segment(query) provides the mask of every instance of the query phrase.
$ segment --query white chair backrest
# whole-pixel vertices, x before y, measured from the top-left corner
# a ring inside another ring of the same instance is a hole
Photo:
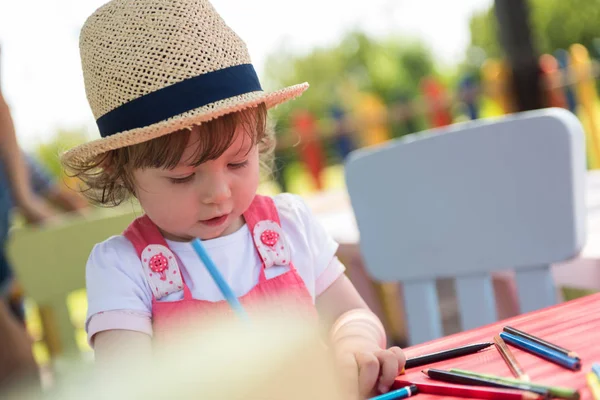
[[[496,316],[490,272],[510,268],[515,269],[522,313],[556,303],[554,286],[549,271],[549,264],[571,258],[583,247],[585,236],[584,182],[586,170],[584,132],[575,115],[563,109],[545,109],[508,116],[500,119],[474,121],[411,135],[379,146],[355,151],[346,163],[346,182],[360,233],[360,245],[369,273],[379,281],[402,281],[411,344],[442,336],[435,285],[435,278],[455,277],[463,330],[495,321]]]

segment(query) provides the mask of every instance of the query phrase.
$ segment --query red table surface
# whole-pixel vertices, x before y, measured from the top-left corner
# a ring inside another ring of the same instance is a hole
[[[591,371],[591,367],[594,362],[600,362],[600,293],[589,296],[530,313],[525,314],[476,329],[452,335],[405,349],[407,358],[473,343],[493,341],[493,336],[501,332],[504,326],[511,326],[578,353],[582,361],[582,370],[574,372],[510,346],[510,349],[523,369],[531,378],[531,382],[579,389],[582,399],[592,399],[592,395],[587,387],[585,375]],[[400,383],[408,381],[415,384],[428,382],[435,383],[419,371],[426,368],[450,369],[455,368],[508,377],[513,377],[508,367],[494,345],[486,349],[478,353],[407,370],[406,374],[398,377],[396,386],[405,386]],[[437,395],[419,394],[416,398],[423,400],[442,397]]]

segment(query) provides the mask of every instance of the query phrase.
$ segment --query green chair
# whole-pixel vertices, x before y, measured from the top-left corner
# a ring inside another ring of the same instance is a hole
[[[12,229],[7,249],[9,259],[15,271],[16,277],[26,296],[36,302],[39,308],[44,332],[44,339],[54,365],[57,360],[75,358],[80,355],[75,338],[75,328],[70,318],[67,303],[67,296],[74,291],[85,288],[85,266],[93,246],[113,235],[120,234],[140,212],[129,208],[128,212],[121,209],[98,209],[87,217],[67,217],[59,223],[41,227],[21,227]]]

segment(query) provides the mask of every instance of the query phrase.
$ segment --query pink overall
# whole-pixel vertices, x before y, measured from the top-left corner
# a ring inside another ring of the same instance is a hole
[[[234,314],[229,305],[224,301],[215,302],[193,299],[190,291],[179,270],[181,262],[177,263],[177,257],[171,252],[165,240],[154,223],[145,215],[135,220],[125,231],[124,235],[134,246],[142,263],[146,277],[153,291],[152,311],[154,337],[161,341],[166,340],[175,329],[182,323],[217,314]],[[290,304],[295,307],[291,312],[297,313],[298,309],[303,310],[314,320],[317,316],[312,297],[290,259],[290,253],[281,229],[278,212],[271,198],[257,195],[243,216],[252,235],[255,247],[262,262],[262,266],[258,284],[239,300],[250,315],[260,305],[267,303],[284,311]],[[268,280],[265,275],[265,269],[273,265],[289,265],[289,271]],[[175,301],[157,301],[161,297],[183,289],[183,299]],[[200,259],[197,268],[202,268]],[[282,301],[282,297],[289,301]]]

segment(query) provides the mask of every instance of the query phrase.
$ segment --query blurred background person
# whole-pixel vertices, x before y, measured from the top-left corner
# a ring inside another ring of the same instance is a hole
[[[87,202],[74,192],[65,188],[52,178],[34,158],[23,153],[18,145],[13,122],[9,107],[0,91],[0,295],[3,301],[7,302],[10,309],[20,320],[24,319],[22,304],[23,295],[14,281],[13,273],[5,252],[6,245],[14,211],[19,213],[27,223],[40,224],[55,218],[59,212],[80,212],[87,208]]]

